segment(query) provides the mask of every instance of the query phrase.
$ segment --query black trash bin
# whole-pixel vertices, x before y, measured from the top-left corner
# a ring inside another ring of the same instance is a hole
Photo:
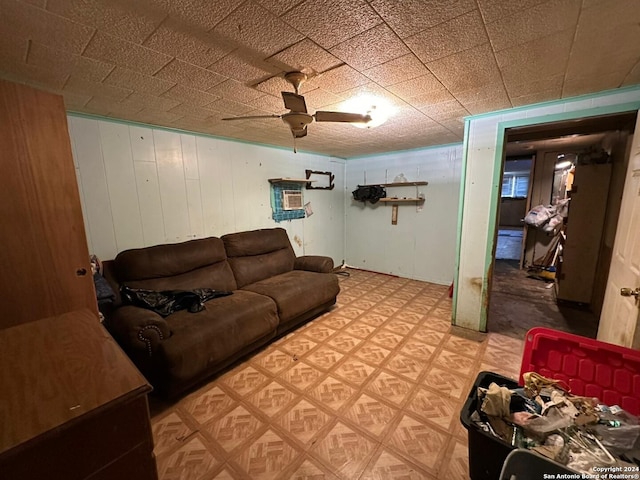
[[[493,435],[484,431],[471,420],[472,413],[478,410],[478,402],[477,391],[478,387],[488,388],[490,384],[494,382],[500,386],[504,386],[510,389],[519,387],[517,381],[492,372],[483,371],[479,373],[460,414],[461,422],[468,432],[469,473],[471,480],[499,480],[501,471],[506,458],[514,448],[512,445]]]
[[[509,453],[504,463],[499,480],[540,480],[546,478],[577,478],[584,477],[556,462],[526,449],[516,449]],[[568,474],[565,476],[560,476],[560,474]]]

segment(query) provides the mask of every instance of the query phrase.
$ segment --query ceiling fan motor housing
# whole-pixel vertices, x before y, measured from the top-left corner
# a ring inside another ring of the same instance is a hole
[[[282,116],[282,120],[286,123],[293,129],[304,129],[307,125],[313,121],[313,116],[309,114],[296,112],[290,112]]]

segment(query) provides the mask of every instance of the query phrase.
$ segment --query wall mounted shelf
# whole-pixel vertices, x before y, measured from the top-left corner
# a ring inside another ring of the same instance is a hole
[[[384,203],[415,203],[419,204],[420,203],[424,203],[425,199],[423,198],[402,198],[387,197],[379,199],[379,202]]]
[[[418,181],[416,182],[403,182],[383,183],[379,183],[364,185],[358,185],[364,187],[370,186],[393,187],[417,186],[424,186],[428,185],[428,182],[424,181]]]
[[[284,183],[282,182],[294,183],[309,184],[307,183],[315,182],[315,180],[304,179],[290,178],[282,177],[284,178],[274,178],[268,179],[269,182],[273,184],[274,183]]]

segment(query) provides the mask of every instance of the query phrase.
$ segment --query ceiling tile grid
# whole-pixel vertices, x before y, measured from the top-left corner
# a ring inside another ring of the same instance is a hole
[[[83,0],[0,0],[0,77],[63,94],[69,110],[291,148],[294,142],[287,125],[275,117],[230,122],[221,119],[230,116],[287,114],[280,92],[294,89],[284,78],[285,72],[302,71],[309,76],[299,89],[311,114],[318,110],[344,110],[343,101],[368,93],[385,99],[396,111],[382,126],[362,130],[343,123],[311,123],[306,137],[296,140],[296,148],[344,158],[462,141],[465,116],[640,83],[640,11],[635,0],[327,0]]]

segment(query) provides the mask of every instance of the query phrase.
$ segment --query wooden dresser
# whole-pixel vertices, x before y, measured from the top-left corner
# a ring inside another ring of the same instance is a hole
[[[95,313],[89,310],[79,310],[0,330],[0,477],[4,480],[59,479],[69,480],[80,479],[133,479],[138,480],[157,479],[147,399],[150,386],[98,321]]]

